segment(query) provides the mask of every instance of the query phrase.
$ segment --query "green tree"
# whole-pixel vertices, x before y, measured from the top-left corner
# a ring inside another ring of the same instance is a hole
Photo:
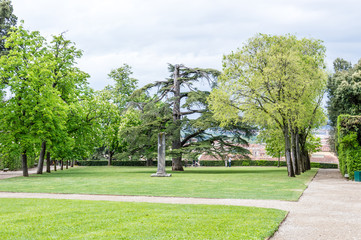
[[[207,81],[212,88],[213,87],[219,74],[218,70],[210,69],[190,68],[183,65],[169,65],[170,77],[164,81],[160,81],[146,86],[142,90],[158,87],[158,91],[155,98],[147,104],[153,104],[157,102],[162,101],[172,109],[172,120],[167,122],[158,122],[163,125],[163,129],[168,129],[167,137],[172,141],[172,149],[170,153],[172,156],[172,171],[183,171],[182,158],[183,154],[192,155],[198,155],[203,152],[207,152],[211,154],[216,154],[217,152],[223,156],[225,151],[230,151],[234,153],[245,154],[249,153],[239,144],[247,142],[242,137],[250,132],[248,127],[243,124],[234,124],[233,127],[228,126],[228,129],[219,129],[219,122],[213,116],[208,107],[207,98],[211,92],[196,87]],[[231,131],[234,131],[232,137],[228,137]],[[218,131],[209,131],[214,128]],[[228,141],[232,138],[234,142]],[[162,128],[159,125],[158,129]]]
[[[121,122],[119,130],[119,138],[121,139],[126,150],[123,154],[126,156],[131,156],[131,159],[138,158],[144,158],[147,162],[147,166],[151,166],[155,157],[157,156],[158,134],[160,132],[166,132],[168,136],[166,136],[166,144],[171,145],[171,138],[169,138],[173,129],[170,125],[172,121],[172,110],[169,105],[163,102],[159,101],[155,103],[148,97],[143,94],[137,99],[133,98],[132,107],[127,110],[126,113],[121,116]]]
[[[87,158],[92,155],[96,147],[98,146],[102,139],[102,120],[104,116],[106,106],[102,100],[102,98],[98,92],[94,92],[91,88],[85,86],[84,90],[77,100],[69,104],[69,109],[67,125],[67,136],[70,141],[64,142],[61,145],[57,144],[55,149],[53,150],[55,158],[67,160],[82,160]]]
[[[123,66],[116,69],[112,70],[108,76],[116,83],[113,85],[108,85],[101,93],[103,97],[104,104],[107,104],[108,107],[104,109],[105,111],[102,125],[103,127],[103,135],[104,145],[106,148],[109,155],[108,161],[108,165],[111,165],[112,159],[115,153],[123,151],[124,147],[122,141],[119,137],[119,129],[121,117],[124,111],[132,93],[136,89],[138,80],[131,77],[132,73],[130,65],[124,64]]]
[[[49,46],[47,46],[47,54],[49,63],[47,67],[50,72],[52,81],[52,87],[58,91],[59,91],[59,96],[63,101],[64,106],[68,106],[73,103],[79,100],[79,96],[83,90],[87,83],[87,78],[90,76],[76,67],[76,60],[82,56],[82,51],[77,49],[72,42],[64,38],[63,34],[54,37]],[[44,134],[41,138],[42,144],[38,165],[37,173],[42,175],[43,168],[43,164],[46,151],[46,146],[52,143],[59,144],[63,144],[72,140],[67,135],[67,129],[58,127],[57,131],[48,128],[47,135]],[[50,172],[50,161],[47,164],[47,171]],[[44,124],[45,128],[47,125],[45,122]]]
[[[282,131],[285,143],[285,153],[289,176],[293,177],[301,171],[303,166],[300,155],[300,141],[304,141],[311,129],[324,118],[320,105],[324,92],[326,77],[324,60],[325,54],[325,48],[320,40],[308,39],[298,39],[293,35],[279,36],[260,34],[252,38],[239,50],[224,57],[223,64],[223,72],[219,80],[219,87],[213,90],[209,99],[216,118],[225,125],[238,118],[243,113],[244,120],[252,122],[258,125],[262,128],[266,128],[270,125],[276,125]],[[305,138],[301,138],[300,133],[304,133]]]
[[[285,155],[284,152],[285,148],[284,143],[284,137],[282,132],[277,126],[273,126],[273,128],[269,127],[266,129],[262,129],[257,137],[257,140],[261,143],[265,143],[267,147],[265,147],[267,155],[278,158],[278,168],[280,165],[280,158]]]
[[[351,63],[339,58],[334,61],[334,72],[329,78],[327,84],[327,88],[328,98],[327,107],[330,124],[335,129],[337,122],[337,117],[342,114],[359,115],[361,112],[361,85],[360,87],[361,79],[361,59],[353,68]]]
[[[5,55],[7,54],[9,49],[5,46],[5,37],[7,37],[13,26],[14,28],[17,22],[17,18],[13,13],[13,8],[12,4],[10,0],[1,0],[0,3],[0,57],[1,55]]]
[[[40,140],[44,136],[56,135],[62,129],[65,124],[66,114],[66,109],[58,91],[53,88],[53,79],[49,67],[52,63],[49,59],[45,39],[37,32],[30,32],[21,27],[11,32],[5,43],[5,48],[11,49],[8,54],[0,57],[0,75],[4,81],[6,87],[10,93],[1,110],[0,126],[3,133],[1,137],[1,147],[3,152],[10,152],[17,148],[21,153],[22,157],[23,175],[28,177],[28,172],[27,157],[30,152],[34,152],[34,146],[40,145]]]
[[[357,115],[361,115],[361,96],[360,98],[361,90],[360,84],[361,82],[361,60],[354,66],[349,62],[341,58],[337,58],[333,63],[334,67],[334,73],[328,78],[327,87],[327,91],[328,97],[327,106],[329,121],[329,125],[333,128],[330,132],[329,144],[334,151],[336,151],[336,145],[337,141],[336,132],[337,134],[336,128],[338,116],[344,114]]]

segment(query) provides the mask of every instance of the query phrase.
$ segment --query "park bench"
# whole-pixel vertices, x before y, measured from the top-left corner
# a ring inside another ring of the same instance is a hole
[[[9,171],[9,168],[5,168],[4,167],[3,172],[5,172]]]

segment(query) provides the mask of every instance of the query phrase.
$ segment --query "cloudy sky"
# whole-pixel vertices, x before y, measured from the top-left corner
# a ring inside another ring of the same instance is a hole
[[[334,58],[341,57],[355,64],[361,57],[361,1],[356,0],[213,0],[62,0],[12,0],[15,14],[19,20],[24,20],[26,29],[40,31],[43,36],[49,37],[67,31],[66,37],[76,43],[77,47],[85,52],[78,66],[91,75],[90,84],[94,89],[101,89],[111,82],[107,76],[111,69],[119,67],[124,63],[130,64],[140,85],[168,78],[167,63],[178,64],[182,63],[190,67],[209,67],[221,70],[222,56],[242,46],[245,41],[257,33],[278,34],[290,33],[302,37],[321,39],[327,48],[327,62],[331,71]]]

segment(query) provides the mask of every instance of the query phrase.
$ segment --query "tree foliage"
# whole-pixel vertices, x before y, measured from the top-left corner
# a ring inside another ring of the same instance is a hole
[[[109,155],[108,161],[108,165],[111,165],[111,163],[113,156],[116,152],[121,152],[125,151],[124,141],[119,137],[119,128],[122,123],[122,116],[125,111],[127,103],[128,103],[131,95],[137,86],[138,80],[131,77],[132,73],[130,65],[124,64],[123,66],[116,69],[112,70],[108,76],[114,81],[114,85],[109,85],[105,87],[105,89],[101,91],[102,101],[107,107],[104,108],[103,118],[102,125],[102,133],[103,143],[106,150]]]
[[[351,63],[346,61],[343,59],[337,58],[334,62],[334,73],[329,78],[327,84],[328,96],[328,100],[327,104],[328,114],[331,126],[335,128],[337,123],[337,117],[342,114],[357,115],[361,113],[361,60],[354,66],[352,67]]]
[[[10,0],[1,0],[0,3],[0,57],[1,55],[5,55],[7,54],[9,49],[5,46],[5,37],[7,37],[11,30],[11,28],[15,26],[17,22],[17,18],[13,13],[13,8],[12,4]]]
[[[61,35],[55,36],[50,44],[36,31],[31,32],[20,26],[12,31],[6,39],[5,47],[11,50],[0,58],[0,75],[3,83],[2,90],[6,89],[8,93],[0,110],[1,118],[0,126],[3,133],[1,137],[2,152],[11,152],[15,149],[22,154],[24,176],[27,176],[27,156],[31,153],[39,151],[41,145],[42,150],[39,161],[42,171],[42,162],[45,155],[46,146],[53,151],[56,156],[63,158],[65,150],[70,150],[64,146],[71,146],[73,136],[69,134],[69,115],[74,104],[78,104],[81,93],[86,87],[87,74],[74,67],[76,58],[81,57],[81,51],[77,50],[71,42],[67,40]],[[79,113],[78,108],[75,112]]]
[[[242,123],[236,123],[223,129],[219,128],[219,122],[213,117],[213,113],[209,109],[207,99],[210,93],[209,91],[200,89],[201,83],[208,82],[209,86],[213,87],[216,83],[219,72],[213,69],[190,68],[183,65],[169,65],[170,78],[145,86],[140,92],[156,87],[158,88],[156,96],[144,104],[143,113],[145,109],[148,116],[159,116],[155,118],[161,121],[153,122],[152,128],[159,129],[167,132],[167,138],[172,142],[172,149],[169,153],[173,156],[172,163],[172,169],[175,171],[182,171],[182,156],[186,155],[189,157],[194,158],[204,152],[214,155],[217,154],[221,157],[230,152],[246,156],[249,152],[240,145],[247,143],[244,137],[252,132],[251,128]],[[163,102],[160,107],[167,109],[165,117],[157,115],[157,110],[149,106],[159,102]],[[158,133],[152,132],[153,136]]]
[[[311,130],[321,124],[325,118],[320,107],[326,83],[326,77],[324,60],[325,54],[325,48],[320,40],[308,39],[298,39],[293,35],[277,36],[259,34],[252,38],[239,50],[223,57],[223,72],[219,80],[219,86],[213,90],[209,100],[216,118],[226,125],[235,120],[242,114],[245,120],[252,122],[266,129],[270,125],[276,125],[283,133],[285,144],[285,152],[289,176],[293,176],[310,167],[303,164],[300,146],[308,156],[303,144]]]

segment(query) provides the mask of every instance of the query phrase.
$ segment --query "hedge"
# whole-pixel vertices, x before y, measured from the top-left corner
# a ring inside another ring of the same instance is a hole
[[[337,149],[339,161],[340,170],[343,175],[348,174],[350,180],[354,180],[354,171],[361,171],[361,148],[360,144],[361,134],[361,116],[339,115],[337,122]]]
[[[82,161],[77,161],[77,164],[80,166],[106,166],[108,165],[108,161],[106,160],[80,160]],[[112,166],[146,166],[146,161],[112,161]],[[166,161],[166,166],[172,166],[172,161]],[[157,166],[157,161],[153,161],[153,166]]]
[[[278,166],[278,161],[261,160],[232,160],[232,166]],[[146,166],[146,161],[113,161],[111,166]],[[104,166],[108,165],[108,161],[100,160],[86,160],[82,161],[77,162],[79,166]],[[310,167],[317,168],[338,168],[338,164],[322,163],[318,163],[312,162]],[[225,162],[221,160],[219,161],[200,161],[200,166],[225,166]],[[166,161],[166,166],[172,166],[172,161]],[[279,166],[286,166],[286,161],[281,161]],[[153,166],[157,166],[157,161],[153,161]]]

